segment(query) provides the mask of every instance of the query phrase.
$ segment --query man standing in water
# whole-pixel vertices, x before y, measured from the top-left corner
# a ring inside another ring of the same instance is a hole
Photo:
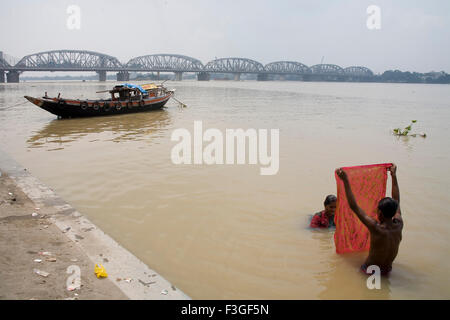
[[[392,263],[397,255],[400,242],[402,238],[403,221],[401,216],[400,205],[400,197],[398,184],[396,174],[397,167],[394,163],[389,169],[392,179],[392,198],[387,197],[380,200],[378,204],[378,211],[377,213],[379,222],[366,214],[357,204],[350,186],[347,175],[342,168],[336,170],[337,175],[344,183],[346,195],[350,207],[360,220],[368,229],[370,233],[370,248],[369,255],[365,263],[360,267],[366,274],[366,269],[371,265],[375,265],[379,267],[382,275],[387,275],[392,269]]]

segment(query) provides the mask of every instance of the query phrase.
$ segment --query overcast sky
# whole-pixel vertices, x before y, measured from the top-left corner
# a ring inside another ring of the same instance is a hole
[[[275,61],[284,60],[298,61],[310,66],[321,62],[337,64],[343,67],[354,65],[366,66],[378,73],[388,69],[396,69],[422,72],[443,70],[450,73],[450,0],[409,1],[403,0],[355,0],[291,1],[241,0],[237,1],[193,0],[131,0],[125,1],[109,0],[54,0],[18,0],[12,1],[0,0],[0,51],[18,58],[37,52],[59,49],[83,49],[105,53],[116,57],[123,62],[137,56],[159,53],[174,53],[194,57],[205,63],[217,57],[243,57],[253,59],[265,64]],[[369,16],[366,11],[368,5],[377,5],[381,10],[381,30],[369,30],[365,24]],[[81,29],[71,30],[66,26],[69,15],[66,11],[69,5],[77,5],[81,10]]]

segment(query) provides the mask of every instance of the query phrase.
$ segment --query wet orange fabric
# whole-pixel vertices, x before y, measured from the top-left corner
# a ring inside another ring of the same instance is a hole
[[[387,169],[393,164],[389,163],[379,164],[361,166],[347,167],[341,168],[347,173],[348,179],[357,203],[366,213],[373,218],[377,219],[377,206],[379,201],[386,196]],[[370,246],[369,232],[367,228],[350,208],[347,199],[344,185],[341,179],[335,174],[337,185],[337,200],[335,216],[336,231],[334,237],[337,254],[343,253],[369,250]]]

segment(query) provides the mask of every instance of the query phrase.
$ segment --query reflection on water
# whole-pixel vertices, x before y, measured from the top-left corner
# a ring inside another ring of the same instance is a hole
[[[325,288],[318,296],[322,299],[336,299],[336,297],[344,297],[347,299],[355,299],[356,297],[359,299],[391,299],[390,278],[382,276],[380,279],[380,289],[368,289],[367,282],[370,276],[360,271],[360,266],[366,257],[366,255],[358,254],[347,254],[342,256],[335,255],[329,259],[330,272],[322,277],[318,282]],[[352,275],[350,277],[350,271],[352,271]]]
[[[117,142],[146,140],[147,142],[151,142],[155,138],[162,136],[163,132],[170,123],[170,119],[169,112],[163,109],[154,111],[121,115],[88,118],[58,119],[53,120],[31,136],[27,141],[28,147],[33,148],[53,148],[63,148],[68,144],[84,137],[89,137],[91,143],[98,140]],[[111,133],[100,137],[99,133]]]
[[[363,252],[339,255],[335,253],[334,240],[334,230],[318,230],[313,233],[312,238],[319,242],[321,251],[328,253],[327,258],[321,261],[321,265],[323,266],[323,270],[316,272],[314,276],[318,283],[323,289],[318,296],[322,299],[334,299],[337,297],[358,297],[364,299],[390,299],[390,282],[388,277],[381,277],[381,289],[369,289],[366,284],[370,275],[366,275],[360,271],[360,267],[367,257],[368,252]]]
[[[395,140],[399,143],[409,152],[413,152],[417,144],[425,142],[426,136],[425,138],[418,135],[416,137],[408,136],[401,136],[393,135]]]

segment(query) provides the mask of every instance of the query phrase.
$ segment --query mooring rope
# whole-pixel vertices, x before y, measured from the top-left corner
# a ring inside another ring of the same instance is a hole
[[[28,104],[28,101],[24,101],[24,102],[11,106],[3,108],[0,108],[0,110],[5,110],[15,107],[26,104],[27,102]]]

